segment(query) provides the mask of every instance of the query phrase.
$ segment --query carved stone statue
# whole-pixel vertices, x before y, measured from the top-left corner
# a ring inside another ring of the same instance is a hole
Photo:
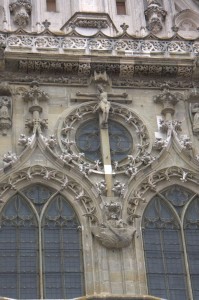
[[[16,0],[18,1],[11,3],[9,6],[11,14],[12,13],[14,13],[14,22],[21,27],[26,27],[30,19],[31,9],[32,11],[32,6],[30,0]]]
[[[194,103],[193,105],[192,103],[191,112],[193,115],[193,132],[195,133],[199,133],[199,103]]]
[[[111,105],[111,104],[108,100],[108,96],[107,92],[105,92],[103,87],[100,85],[98,85],[99,96],[98,94],[99,103],[95,109],[94,111],[97,111],[99,109],[102,113],[102,126],[106,127],[108,122],[109,112]]]
[[[165,19],[167,13],[162,7],[157,0],[148,0],[148,7],[145,11],[145,15],[146,19],[148,22],[148,27],[147,25],[148,30],[149,30],[156,34],[156,33],[160,32],[163,28],[163,23]]]
[[[31,143],[32,139],[31,137],[28,137],[24,134],[20,134],[19,140],[18,141],[18,145],[26,147],[27,146]]]
[[[4,167],[8,166],[17,160],[17,158],[16,154],[11,152],[12,151],[8,151],[6,155],[5,153],[3,157]]]
[[[11,128],[12,123],[11,121],[11,117],[10,113],[9,108],[11,104],[11,98],[6,96],[2,96],[0,99],[0,128],[2,131],[2,133],[3,135],[7,135],[7,131],[10,127]]]

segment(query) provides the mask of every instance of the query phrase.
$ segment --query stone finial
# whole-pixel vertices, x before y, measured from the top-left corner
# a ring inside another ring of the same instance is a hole
[[[157,0],[151,0],[153,1],[148,1],[148,7],[145,11],[144,13],[147,21],[148,21],[148,27],[147,25],[148,30],[156,34],[156,33],[160,32],[163,28],[163,23],[165,19],[167,13],[161,6]]]
[[[47,19],[43,22],[42,23],[45,29],[48,29],[50,26],[51,24]]]
[[[10,4],[9,6],[10,12],[14,14],[14,23],[15,23],[21,27],[26,27],[28,24],[30,19],[30,15],[32,10],[32,6],[30,0],[17,0],[17,1]]]

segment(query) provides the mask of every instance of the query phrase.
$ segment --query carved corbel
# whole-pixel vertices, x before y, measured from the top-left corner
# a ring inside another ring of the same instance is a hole
[[[157,0],[148,0],[148,6],[144,13],[145,15],[145,17],[148,23],[147,29],[155,34],[159,32],[163,29],[163,24],[167,13],[162,7]]]
[[[9,6],[10,12],[14,14],[14,23],[15,23],[21,27],[26,27],[28,24],[30,19],[31,9],[32,11],[32,6],[30,0],[17,0],[17,1],[10,4]]]
[[[92,232],[96,239],[105,247],[111,249],[120,249],[126,247],[128,247],[131,243],[136,230],[133,226],[129,226],[125,223],[121,217],[121,203],[114,200],[109,202],[104,203],[104,214],[105,220],[103,223],[99,223],[94,226],[91,227]]]
[[[175,111],[175,105],[181,100],[183,100],[183,95],[179,93],[175,93],[171,92],[168,85],[167,84],[163,84],[161,88],[162,88],[162,92],[154,97],[153,99],[155,103],[161,103],[163,106],[163,108],[161,112],[164,115],[171,114],[169,115],[174,115]]]

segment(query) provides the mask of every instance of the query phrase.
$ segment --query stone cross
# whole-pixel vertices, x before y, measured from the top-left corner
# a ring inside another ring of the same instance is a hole
[[[99,112],[100,139],[101,145],[101,151],[104,169],[107,189],[107,197],[113,197],[112,187],[113,189],[112,178],[113,172],[112,174],[111,156],[109,136],[108,123],[109,113],[111,106],[112,102],[129,103],[133,101],[127,99],[128,94],[124,93],[120,94],[115,94],[109,93],[105,91],[102,85],[97,85],[98,93],[83,93],[77,92],[75,98],[70,99],[76,102],[79,101],[96,101],[96,97],[99,101],[93,112]]]

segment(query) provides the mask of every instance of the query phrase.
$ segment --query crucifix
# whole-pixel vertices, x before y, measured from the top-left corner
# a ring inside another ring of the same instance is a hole
[[[104,169],[105,174],[105,178],[107,190],[107,197],[113,197],[113,192],[112,190],[113,186],[112,179],[113,175],[111,161],[111,153],[110,148],[109,131],[108,126],[109,112],[111,107],[111,103],[114,102],[126,103],[130,103],[133,101],[127,99],[127,93],[117,94],[109,93],[104,90],[103,86],[99,84],[97,87],[99,93],[85,93],[77,92],[76,97],[72,97],[70,101],[85,101],[94,100],[98,99],[98,103],[95,108],[93,112],[99,112],[99,118],[100,136],[101,152]]]

